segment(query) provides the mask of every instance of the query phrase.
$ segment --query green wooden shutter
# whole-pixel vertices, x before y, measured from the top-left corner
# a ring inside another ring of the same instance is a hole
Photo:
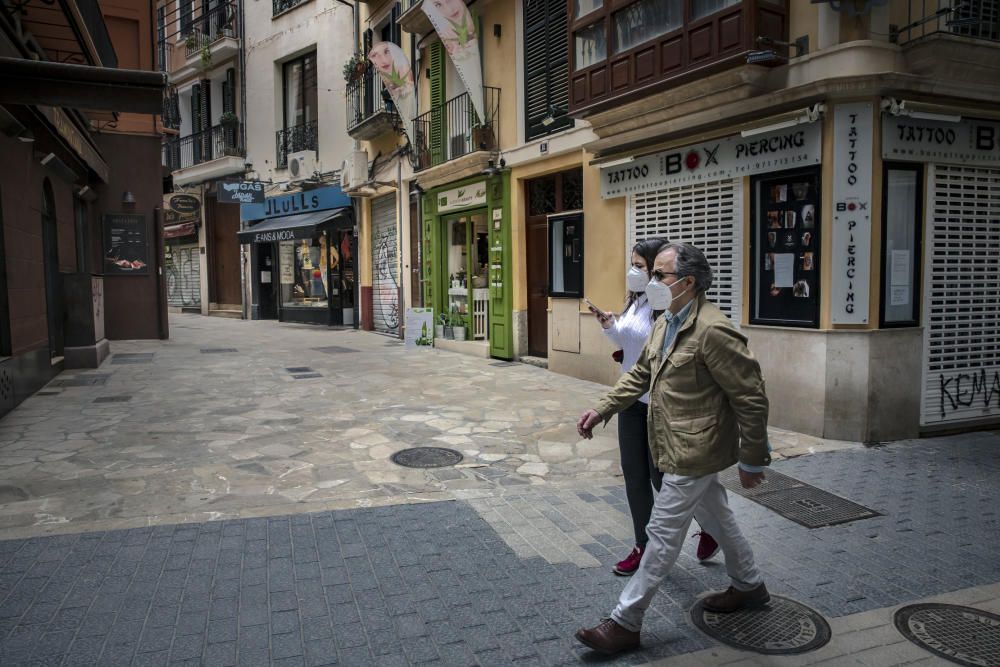
[[[446,160],[445,131],[446,124],[445,113],[446,92],[445,79],[445,50],[442,43],[436,42],[429,46],[429,66],[431,71],[430,88],[431,121],[430,138],[431,161],[433,165],[440,164]]]
[[[557,131],[573,125],[573,119],[565,115],[569,97],[568,89],[569,65],[567,35],[567,10],[565,0],[524,0],[525,32],[524,36],[525,54],[525,106],[526,138],[530,139]],[[563,115],[556,117],[554,123],[546,127],[542,122],[549,114],[552,108],[562,111]]]

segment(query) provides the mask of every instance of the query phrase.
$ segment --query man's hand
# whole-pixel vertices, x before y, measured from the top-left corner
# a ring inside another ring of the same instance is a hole
[[[592,431],[594,426],[601,422],[602,418],[600,414],[595,409],[589,409],[582,414],[577,423],[578,434],[585,439],[592,439],[593,436]]]
[[[763,473],[756,473],[748,472],[738,467],[740,481],[743,488],[748,489],[752,489],[761,484],[765,478]]]

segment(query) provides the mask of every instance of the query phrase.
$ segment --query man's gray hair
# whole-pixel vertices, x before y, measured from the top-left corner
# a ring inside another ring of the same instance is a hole
[[[676,252],[675,271],[680,279],[691,275],[695,280],[695,293],[705,293],[711,286],[713,282],[713,271],[707,259],[702,251],[691,244],[680,242],[672,242],[666,244],[659,249],[660,254],[670,248]]]

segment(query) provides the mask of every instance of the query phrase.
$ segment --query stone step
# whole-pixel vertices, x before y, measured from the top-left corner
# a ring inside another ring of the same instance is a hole
[[[222,317],[234,319],[242,319],[242,310],[215,309],[208,312],[208,316]]]
[[[548,369],[548,359],[543,357],[527,356],[522,356],[517,359],[522,363],[524,363],[544,369]]]

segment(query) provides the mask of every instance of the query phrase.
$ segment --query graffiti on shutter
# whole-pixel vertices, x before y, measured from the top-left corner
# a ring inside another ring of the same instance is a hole
[[[1000,261],[1000,169],[939,165],[933,165],[931,169],[925,278],[923,391],[921,417],[922,426],[1000,417]]]
[[[400,322],[399,303],[399,292],[395,195],[388,195],[372,200],[372,225],[373,315],[375,331],[397,334]]]
[[[166,276],[168,305],[176,307],[200,307],[200,256],[199,245],[189,246],[170,246],[170,256],[165,258],[164,269]]]
[[[713,285],[706,295],[739,327],[742,313],[742,187],[739,178],[667,189],[629,197],[627,249],[631,249],[634,243],[645,238],[658,237],[673,241],[690,243],[703,251],[714,272]]]

